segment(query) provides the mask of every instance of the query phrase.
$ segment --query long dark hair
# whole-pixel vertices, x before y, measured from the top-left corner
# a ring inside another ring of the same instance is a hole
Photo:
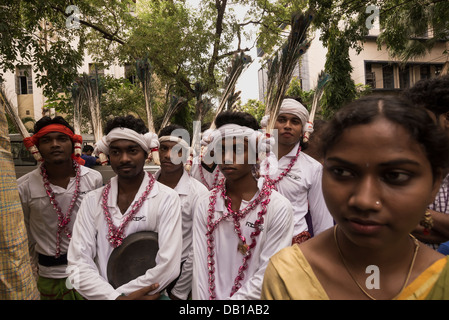
[[[327,125],[323,134],[324,140],[320,143],[324,157],[327,152],[340,138],[345,129],[357,125],[372,123],[377,118],[382,117],[405,128],[410,134],[412,138],[422,146],[425,151],[432,168],[432,172],[434,177],[438,171],[442,170],[448,167],[449,163],[449,140],[447,136],[441,129],[432,119],[423,107],[415,106],[406,99],[394,96],[366,96],[352,102],[338,111]]]

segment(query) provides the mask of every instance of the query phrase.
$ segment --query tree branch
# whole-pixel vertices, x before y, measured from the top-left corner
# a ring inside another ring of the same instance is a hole
[[[79,19],[79,22],[84,25],[102,34],[104,38],[118,43],[121,44],[125,44],[125,41],[116,35],[118,33],[116,32],[112,34],[106,30],[85,20]],[[51,6],[51,8],[63,14],[64,16],[69,17],[70,15],[65,12],[66,11],[61,8],[56,6]]]

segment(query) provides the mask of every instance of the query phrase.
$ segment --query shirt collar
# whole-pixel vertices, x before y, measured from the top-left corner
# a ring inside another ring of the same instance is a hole
[[[43,181],[43,178],[41,174],[40,164],[36,169],[32,171],[29,182],[32,187],[30,189],[32,199],[33,198],[43,197],[47,195],[46,192]],[[80,165],[80,176],[81,178],[86,175],[89,171],[90,170],[85,167],[86,166]],[[62,188],[53,188],[53,192],[58,195],[58,190],[62,190]],[[75,177],[71,177],[71,179],[75,179]],[[34,187],[36,186],[42,186],[40,187]],[[84,191],[86,190],[82,190],[80,191]],[[79,187],[82,188],[82,186]]]
[[[298,142],[290,152],[283,157],[285,157],[294,158],[296,155],[298,149],[300,145],[300,142]]]
[[[108,202],[108,207],[117,207],[118,185],[118,176],[115,176],[110,179],[111,187],[109,191]],[[146,188],[150,179],[146,171],[142,182],[137,193],[136,193],[135,197],[133,201],[130,205],[130,208],[136,202],[137,202],[142,195]],[[159,190],[158,182],[156,180],[150,193],[146,199],[154,197],[158,194]]]
[[[175,188],[174,189],[178,194],[187,195],[189,194],[190,190],[190,178],[188,173],[184,170],[182,175]],[[159,169],[154,175],[157,181],[158,177],[159,178],[161,171],[161,169]]]
[[[223,212],[227,211],[227,207],[226,206],[225,201],[221,194],[221,192],[220,190],[217,194],[216,202],[215,207],[215,211],[218,212]],[[263,184],[264,178],[260,178],[257,182],[258,190],[255,194],[250,201],[248,201],[242,200],[242,204],[244,202],[248,203],[256,198],[259,194],[261,190]]]

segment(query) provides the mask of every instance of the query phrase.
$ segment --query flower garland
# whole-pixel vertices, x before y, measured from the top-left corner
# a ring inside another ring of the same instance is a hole
[[[220,170],[217,169],[215,175],[214,174],[214,179],[212,185],[213,186],[209,186],[204,176],[202,165],[202,154],[200,157],[199,166],[199,170],[201,179],[203,183],[207,188],[209,191],[217,185],[218,178],[220,174]]]
[[[276,188],[276,184],[279,182],[289,173],[296,162],[299,156],[301,150],[301,146],[299,145],[295,156],[290,162],[288,166],[276,179],[272,179],[267,175],[264,176],[272,188]],[[267,171],[265,172],[268,172],[269,162],[267,162],[266,169]]]
[[[248,261],[251,257],[251,251],[256,245],[256,239],[262,229],[262,225],[264,222],[264,216],[267,210],[267,206],[270,201],[270,196],[273,188],[265,182],[257,198],[250,202],[243,210],[233,211],[231,208],[231,202],[230,197],[226,196],[225,179],[223,178],[215,189],[213,189],[210,199],[208,214],[207,233],[206,232],[208,248],[207,246],[208,276],[210,300],[216,299],[215,290],[215,281],[214,238],[213,233],[218,224],[223,220],[232,216],[234,223],[234,230],[239,238],[240,242],[237,250],[243,254],[243,260],[242,264],[239,268],[230,295],[231,296],[242,287],[240,283],[244,278],[244,273],[248,266]],[[255,223],[255,231],[251,233],[250,237],[252,241],[249,245],[246,240],[242,235],[240,227],[240,220],[245,217],[248,213],[256,207],[260,203],[263,209],[258,212],[258,219]],[[218,191],[227,203],[227,212],[220,218],[215,221],[213,221]]]
[[[67,225],[69,224],[72,211],[80,193],[80,166],[77,162],[73,161],[73,167],[75,171],[75,190],[71,200],[66,214],[64,215],[60,207],[59,206],[49,182],[47,171],[42,163],[40,167],[42,178],[43,176],[44,187],[52,205],[58,216],[58,225],[56,237],[56,251],[55,258],[59,258],[61,253],[60,245],[61,241],[61,234],[63,230],[64,230],[69,240],[71,239],[71,232]]]
[[[116,227],[113,223],[112,218],[107,205],[109,193],[111,186],[110,180],[104,188],[102,194],[102,205],[107,223],[108,223],[108,240],[113,247],[116,248],[122,244],[124,236],[123,237],[124,230],[128,224],[133,218],[140,208],[147,197],[150,193],[153,187],[155,180],[152,174],[148,172],[149,179],[150,179],[146,188],[142,195],[138,200],[132,207],[131,212],[127,215],[125,219],[119,227]]]

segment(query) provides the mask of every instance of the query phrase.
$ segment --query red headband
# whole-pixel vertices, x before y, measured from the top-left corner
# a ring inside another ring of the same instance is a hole
[[[82,140],[82,136],[73,133],[69,128],[64,125],[58,124],[51,124],[46,126],[30,137],[24,138],[23,142],[26,148],[29,149],[33,146],[38,144],[40,138],[52,132],[59,132],[68,135],[71,139],[74,144],[75,154],[72,154],[72,158],[80,164],[84,165],[85,161],[79,156],[80,152],[75,149],[81,149]]]

